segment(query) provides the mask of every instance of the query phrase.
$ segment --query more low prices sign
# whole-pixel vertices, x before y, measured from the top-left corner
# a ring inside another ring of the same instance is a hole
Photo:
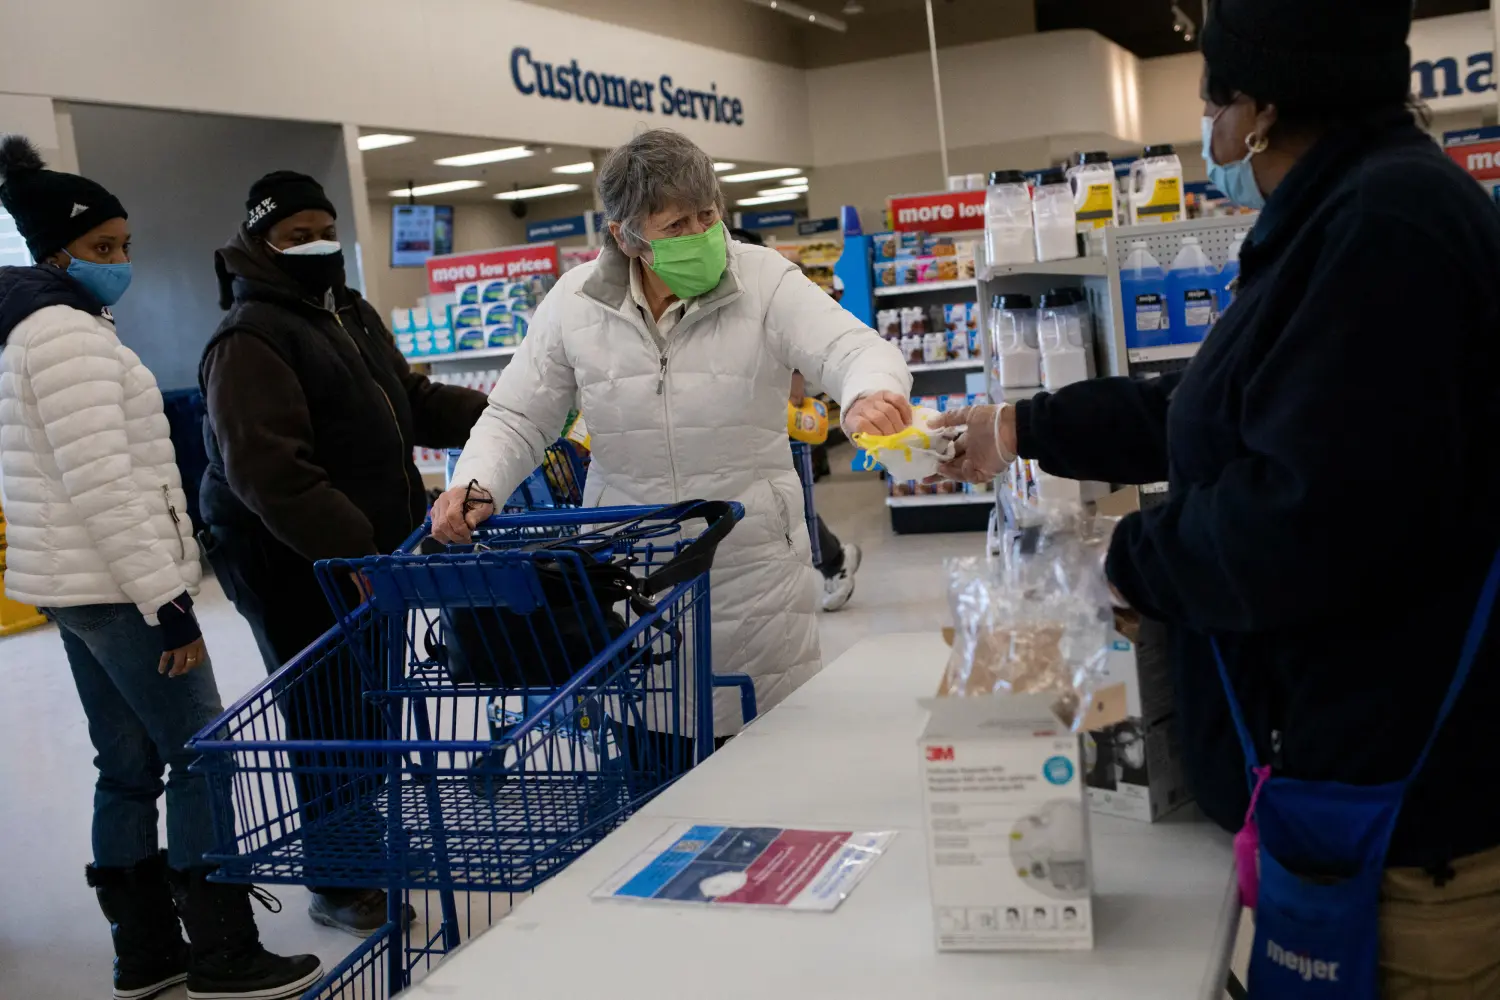
[[[1500,181],[1500,127],[1488,127],[1478,129],[1444,133],[1444,150],[1457,164],[1477,180],[1484,182]]]
[[[559,253],[555,244],[537,244],[456,254],[429,258],[426,264],[429,294],[439,294],[453,291],[456,285],[479,280],[494,279],[518,280],[541,274],[560,275]]]
[[[948,232],[984,229],[985,191],[962,191],[910,196],[892,197],[888,202],[892,226],[895,231]]]

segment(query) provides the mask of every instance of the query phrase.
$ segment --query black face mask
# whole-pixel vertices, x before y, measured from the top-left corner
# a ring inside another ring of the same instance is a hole
[[[322,297],[329,289],[342,287],[345,282],[345,260],[342,248],[328,253],[298,253],[299,247],[295,247],[288,251],[280,251],[273,248],[273,258],[276,264],[306,292],[315,297]],[[315,246],[319,244],[307,244],[303,246]]]

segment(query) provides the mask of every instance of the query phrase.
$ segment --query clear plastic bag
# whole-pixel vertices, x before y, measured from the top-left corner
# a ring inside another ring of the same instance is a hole
[[[969,557],[949,560],[946,565],[955,636],[942,693],[951,696],[1046,693],[1055,695],[1058,715],[1077,729],[1103,672],[1110,642],[1113,617],[1109,590],[1103,574],[1103,560],[1116,519],[1085,514],[1077,505],[1016,505],[1010,509],[1012,524],[993,533],[990,558]]]

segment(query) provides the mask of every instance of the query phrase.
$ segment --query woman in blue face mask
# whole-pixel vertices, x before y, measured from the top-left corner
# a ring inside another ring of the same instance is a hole
[[[1445,156],[1409,106],[1411,0],[1214,0],[1203,33],[1204,156],[1213,182],[1238,204],[1260,210],[1241,249],[1239,290],[1186,370],[1151,380],[1096,379],[1010,406],[947,415],[969,429],[951,474],[972,479],[996,472],[1018,452],[1057,476],[1120,483],[1169,482],[1167,500],[1120,522],[1105,569],[1119,598],[1169,629],[1185,762],[1203,810],[1231,831],[1243,828],[1240,876],[1258,911],[1249,986],[1253,998],[1493,998],[1500,989],[1500,800],[1475,781],[1477,763],[1493,755],[1492,705],[1500,698],[1500,574],[1499,467],[1493,440],[1500,413],[1494,373],[1500,366],[1500,214],[1484,190]],[[1415,504],[1399,502],[1403,465],[1420,469]]]
[[[185,742],[223,710],[192,602],[202,570],[156,380],[116,334],[110,311],[130,283],[129,227],[122,203],[102,186],[83,177],[47,169],[34,147],[21,136],[0,136],[0,204],[13,217],[36,266],[0,268],[0,486],[8,522],[4,584],[8,597],[38,606],[55,625],[99,756],[87,882],[94,889],[114,939],[114,996],[144,1000],[185,981],[189,996],[284,998],[301,995],[322,973],[316,956],[281,958],[261,948],[246,887],[210,883],[204,853],[215,845],[213,794],[204,776],[192,772]],[[159,850],[157,801],[166,792],[167,850]],[[221,819],[233,815],[229,801],[214,803]]]

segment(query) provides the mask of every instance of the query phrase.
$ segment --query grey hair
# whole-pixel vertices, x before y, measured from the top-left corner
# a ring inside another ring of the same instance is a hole
[[[685,136],[671,129],[659,128],[642,132],[607,155],[598,171],[597,189],[606,220],[619,223],[632,249],[644,249],[643,226],[649,216],[673,205],[694,209],[714,205],[724,215],[725,205],[712,158]]]

